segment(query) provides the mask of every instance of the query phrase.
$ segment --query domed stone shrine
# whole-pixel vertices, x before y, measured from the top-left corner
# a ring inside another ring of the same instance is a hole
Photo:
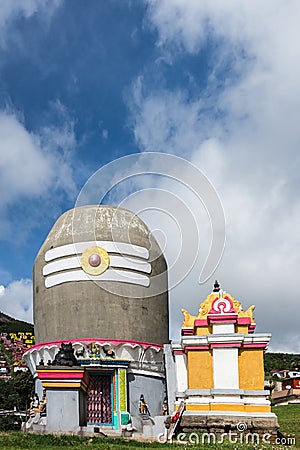
[[[183,309],[184,318],[181,341],[169,343],[168,278],[167,265],[162,251],[143,221],[130,211],[116,207],[92,205],[73,209],[63,214],[56,222],[42,246],[35,260],[33,273],[35,334],[37,343],[26,352],[24,357],[34,377],[37,397],[44,400],[33,412],[25,428],[34,431],[83,433],[101,431],[118,434],[134,431],[144,437],[155,438],[161,433],[170,438],[176,425],[183,430],[191,429],[224,431],[236,427],[238,422],[245,421],[250,430],[275,432],[278,427],[276,416],[270,412],[270,406],[264,386],[263,353],[270,339],[270,334],[254,334],[253,305],[245,312],[242,305],[216,283],[213,291],[200,306],[198,315],[193,316]],[[172,425],[168,432],[164,427],[167,415]]]
[[[30,423],[31,428],[36,429],[42,426],[46,431],[78,431],[84,429],[88,431],[100,426],[119,431],[136,417],[139,429],[139,401],[142,393],[152,416],[160,416],[166,393],[163,345],[169,341],[169,325],[167,267],[165,259],[157,243],[142,220],[128,210],[107,206],[85,206],[68,211],[59,218],[48,235],[35,260],[33,274],[34,302],[34,323],[37,343],[24,356],[27,363],[36,380],[36,390],[40,398],[45,388],[47,403],[47,416],[39,423]]]
[[[36,342],[41,343],[57,340],[102,337],[106,339],[119,339],[152,342],[160,345],[168,342],[168,293],[166,261],[157,243],[142,220],[128,210],[107,206],[85,206],[68,211],[59,218],[48,235],[35,260],[33,273],[34,289],[34,317]]]

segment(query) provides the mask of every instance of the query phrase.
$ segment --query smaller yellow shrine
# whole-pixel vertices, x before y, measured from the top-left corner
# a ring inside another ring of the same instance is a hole
[[[248,426],[253,429],[260,429],[267,425],[270,430],[278,427],[276,415],[271,412],[268,396],[269,392],[264,390],[264,371],[263,354],[271,338],[270,334],[253,333],[256,325],[253,316],[254,305],[244,311],[241,303],[226,292],[221,290],[216,280],[213,291],[201,304],[197,316],[191,315],[183,308],[184,320],[181,332],[182,336],[180,342],[172,342],[171,346],[176,374],[176,392],[175,411],[183,401],[186,407],[182,419],[182,426],[197,426],[197,420],[205,428],[204,419],[220,423],[220,418],[225,428],[231,427],[242,419],[250,421]]]

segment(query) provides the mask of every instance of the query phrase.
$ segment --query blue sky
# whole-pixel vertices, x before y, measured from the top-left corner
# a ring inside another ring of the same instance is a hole
[[[180,0],[89,0],[14,0],[0,3],[0,186],[1,194],[0,217],[0,310],[28,321],[32,316],[31,274],[34,258],[55,220],[66,210],[72,208],[83,185],[96,170],[119,157],[136,152],[160,151],[183,157],[197,166],[215,186],[223,205],[227,223],[227,240],[224,254],[216,274],[204,285],[198,286],[199,266],[184,283],[171,294],[171,335],[175,337],[182,319],[181,306],[196,314],[199,303],[210,291],[215,275],[219,278],[225,288],[247,307],[254,303],[259,330],[273,332],[272,349],[300,352],[298,319],[294,312],[298,308],[299,240],[299,156],[300,58],[298,21],[300,6],[298,1],[265,0],[253,2]],[[172,227],[158,217],[148,225],[164,224],[170,237]],[[161,181],[151,180],[157,188],[162,186]],[[139,211],[139,203],[129,205]],[[124,187],[125,197],[131,189]]]

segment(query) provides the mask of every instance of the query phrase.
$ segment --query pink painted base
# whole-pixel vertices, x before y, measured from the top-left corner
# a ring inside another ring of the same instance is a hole
[[[49,379],[58,379],[56,380],[65,379],[82,379],[84,374],[84,372],[75,372],[71,370],[67,372],[53,372],[50,370],[46,372],[42,372],[38,371],[38,378],[42,380]],[[72,369],[76,370],[76,367]]]

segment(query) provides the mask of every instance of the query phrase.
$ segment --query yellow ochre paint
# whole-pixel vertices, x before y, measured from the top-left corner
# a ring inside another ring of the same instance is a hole
[[[196,351],[188,351],[187,355],[188,377],[188,389],[208,389],[213,388],[213,377],[212,356],[212,352],[209,350],[203,350],[199,351],[195,350]]]
[[[264,376],[263,353],[263,349],[249,349],[245,348],[240,350],[238,358],[239,376],[239,388],[246,390],[264,390]]]
[[[257,413],[266,412],[270,412],[271,408],[267,404],[266,406],[262,405],[254,405],[234,404],[186,404],[186,410],[189,411],[222,411],[222,412],[226,411],[231,412],[252,412]]]

